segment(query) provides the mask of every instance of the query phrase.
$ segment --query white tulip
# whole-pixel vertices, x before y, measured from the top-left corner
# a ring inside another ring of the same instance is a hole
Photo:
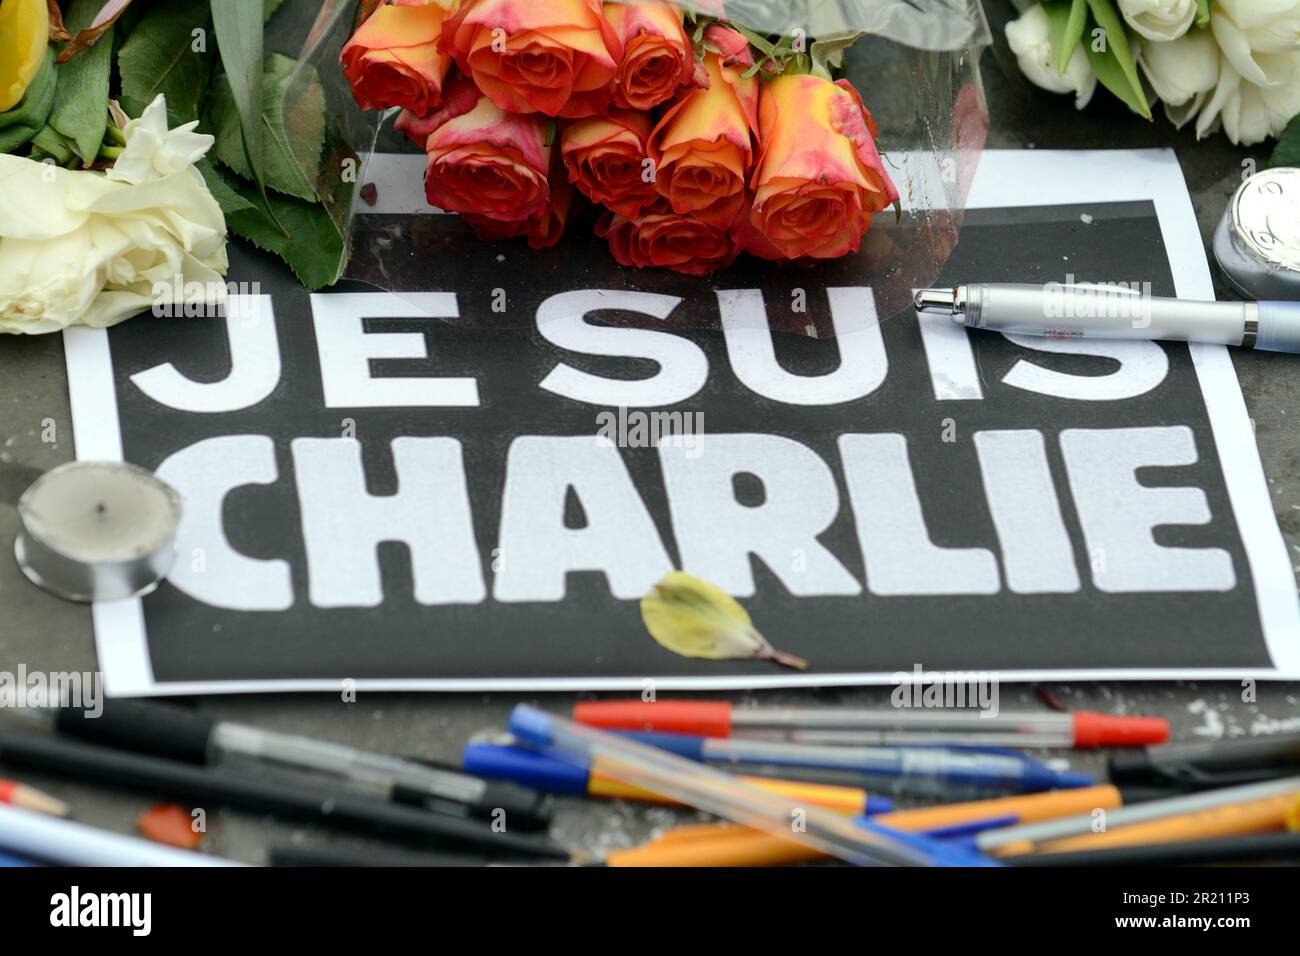
[[[1132,28],[1144,38],[1155,41],[1170,41],[1178,39],[1187,33],[1196,18],[1198,10],[1197,0],[1118,0],[1118,6],[1123,17]]]
[[[1220,123],[1233,144],[1249,146],[1280,135],[1291,119],[1300,113],[1300,51],[1288,54],[1257,54],[1256,61],[1272,75],[1287,78],[1276,86],[1266,87],[1249,82],[1238,70],[1225,53],[1221,61],[1219,81],[1213,94],[1201,109],[1196,128],[1198,139],[1213,132]]]
[[[1007,24],[1006,37],[1023,73],[1035,85],[1054,93],[1074,93],[1076,97],[1076,109],[1083,109],[1093,97],[1098,81],[1082,48],[1076,50],[1063,77],[1059,72],[1051,41],[1048,18],[1041,6],[1032,6],[1018,19]]]
[[[1267,56],[1271,54],[1288,54],[1300,49],[1300,0],[1215,0],[1212,10],[1211,25],[1225,57],[1230,60],[1237,72],[1248,81],[1259,86],[1278,87],[1292,80],[1288,68]]]
[[[69,170],[11,155],[0,155],[0,261],[0,332],[34,334],[57,331],[75,323],[104,328],[152,307],[199,303],[212,307],[225,301],[226,231],[223,213],[193,164],[211,144],[211,137],[198,137],[184,128],[177,133],[158,132],[154,123],[166,109],[160,96],[141,123],[127,132],[129,161],[117,177],[81,170]],[[208,141],[199,152],[197,138]]]

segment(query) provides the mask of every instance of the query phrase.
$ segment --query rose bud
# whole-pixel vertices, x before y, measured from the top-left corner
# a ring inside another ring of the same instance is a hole
[[[624,266],[639,268],[653,267],[664,268],[696,276],[703,276],[731,265],[737,257],[739,250],[729,234],[716,226],[674,212],[663,203],[633,220],[610,212],[597,224],[596,235],[608,239],[613,257]]]
[[[753,178],[754,197],[750,224],[787,258],[837,258],[858,250],[874,214],[898,200],[898,193],[884,169],[875,144],[876,128],[857,91],[846,81],[836,83],[811,75],[787,75],[775,79],[763,86],[760,115],[762,154]]]
[[[453,54],[458,65],[499,108],[513,112],[579,118],[594,115],[605,109],[612,97],[609,88],[623,50],[617,34],[601,13],[601,0],[468,0],[443,26],[443,48]]]
[[[628,111],[613,111],[609,115],[576,121],[565,129],[561,138],[562,157],[569,179],[585,196],[624,216],[634,217],[657,199],[657,191],[652,177],[648,175],[647,143],[651,130],[651,120],[646,114]]]
[[[476,106],[482,94],[472,82],[459,73],[451,73],[444,86],[442,103],[439,108],[423,116],[418,116],[408,110],[403,110],[394,124],[395,129],[406,136],[421,149],[425,149],[428,138],[431,134],[452,119],[465,114]]]
[[[721,229],[730,228],[746,203],[746,183],[754,160],[753,136],[758,126],[759,78],[745,78],[742,62],[731,68],[725,65],[726,54],[708,53],[703,61],[709,77],[709,88],[690,91],[666,113],[650,137],[649,152],[655,168],[657,189],[677,213],[691,215]]]
[[[475,230],[480,239],[487,241],[497,241],[521,237],[526,238],[530,247],[537,251],[555,246],[563,236],[568,221],[573,211],[575,200],[575,189],[565,178],[562,171],[556,170],[551,180],[551,200],[546,210],[539,216],[513,223],[498,221],[468,214],[463,217]]]
[[[549,173],[553,149],[548,144],[548,122],[543,116],[507,113],[481,94],[470,110],[451,117],[428,135],[425,145],[427,155],[426,190],[429,203],[449,211],[505,222],[517,222],[544,215],[550,203]]]
[[[604,14],[622,40],[623,54],[614,82],[613,95],[615,105],[625,109],[648,110],[673,98],[679,88],[690,83],[694,77],[696,65],[692,43],[684,28],[682,12],[669,4],[641,3],[637,4],[605,3]]]
[[[363,109],[383,109],[402,107],[421,117],[440,104],[444,81],[452,60],[440,51],[441,29],[449,12],[436,2],[425,5],[386,4],[377,8],[344,46],[340,61],[357,103]]]

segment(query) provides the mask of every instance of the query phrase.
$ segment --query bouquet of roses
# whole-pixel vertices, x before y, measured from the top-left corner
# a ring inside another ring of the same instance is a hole
[[[742,251],[771,260],[834,259],[858,250],[874,215],[899,200],[876,149],[876,126],[854,86],[832,77],[855,34],[818,39],[764,35],[726,19],[722,1],[613,3],[581,0],[364,0],[360,25],[342,52],[340,64],[362,109],[402,109],[396,126],[427,152],[426,191],[430,204],[462,215],[485,240],[523,237],[538,250],[558,243],[583,196],[602,209],[596,229],[623,265],[665,267],[699,276],[730,265]]]
[[[1099,83],[1144,117],[1151,118],[1151,103],[1162,100],[1168,118],[1179,128],[1194,121],[1198,139],[1222,128],[1234,144],[1249,146],[1281,135],[1300,112],[1300,0],[1018,0],[1024,14],[1006,27],[1006,36],[1023,72],[1034,84],[1054,92],[1074,93],[1080,110],[1090,101]]]

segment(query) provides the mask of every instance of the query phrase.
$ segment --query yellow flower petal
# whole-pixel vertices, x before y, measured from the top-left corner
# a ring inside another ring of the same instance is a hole
[[[28,86],[39,70],[48,45],[49,15],[46,0],[0,0],[0,112],[6,112],[19,104]]]

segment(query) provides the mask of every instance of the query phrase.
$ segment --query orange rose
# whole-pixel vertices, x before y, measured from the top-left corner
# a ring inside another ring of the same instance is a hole
[[[487,241],[497,241],[521,237],[526,238],[530,247],[535,250],[542,250],[556,245],[563,235],[575,203],[575,192],[573,187],[565,178],[562,170],[555,169],[550,180],[551,192],[550,201],[545,211],[539,216],[513,223],[499,221],[468,214],[464,217],[474,228],[480,239]]]
[[[651,130],[651,120],[644,112],[614,111],[608,115],[580,120],[567,127],[562,134],[561,151],[569,180],[587,197],[624,216],[634,217],[658,198],[653,178],[647,175],[647,143]]]
[[[615,105],[625,109],[648,110],[671,99],[679,88],[692,81],[696,65],[692,43],[684,28],[682,12],[669,4],[641,3],[635,4],[605,3],[604,15],[622,40],[623,53],[614,82],[613,96]]]
[[[421,117],[440,104],[443,84],[452,60],[440,51],[441,30],[449,11],[436,2],[425,5],[386,4],[376,9],[346,44],[341,54],[341,63],[358,105],[363,109],[384,109],[402,107]],[[445,0],[453,9],[457,0]]]
[[[836,83],[811,75],[788,75],[775,79],[763,87],[760,114],[761,155],[752,180],[754,199],[750,217],[752,227],[786,258],[837,258],[858,250],[874,214],[898,200],[898,193],[883,167],[875,144],[876,128],[858,93],[846,80]]]
[[[429,136],[452,119],[465,114],[474,108],[483,96],[473,83],[458,73],[450,76],[444,88],[442,102],[438,108],[422,116],[417,115],[408,110],[403,110],[394,124],[394,128],[405,135],[421,149],[425,149]]]
[[[446,21],[443,30],[443,48],[454,56],[459,66],[499,108],[513,112],[579,118],[599,113],[610,103],[610,86],[623,50],[617,34],[601,14],[601,0],[467,0],[457,13]]]
[[[689,214],[721,229],[729,229],[741,212],[746,199],[746,185],[754,160],[753,135],[758,129],[759,78],[744,78],[744,62],[730,66],[727,54],[708,53],[703,61],[709,77],[709,87],[689,92],[667,112],[654,131],[649,142],[650,157],[655,165],[657,190],[678,214]],[[717,33],[738,36],[731,31],[717,29]]]
[[[634,219],[610,213],[596,227],[597,236],[608,239],[612,254],[621,265],[638,268],[661,267],[696,276],[702,276],[727,267],[735,261],[739,250],[727,231],[688,216],[677,214],[662,204]]]
[[[491,220],[514,223],[545,215],[551,201],[548,172],[551,168],[552,149],[548,144],[548,122],[542,116],[513,114],[501,109],[481,94],[477,99],[456,97],[459,110],[472,100],[472,108],[455,116],[456,109],[445,110],[446,122],[429,132],[424,146],[427,154],[426,191],[429,202],[445,210],[475,215]]]

